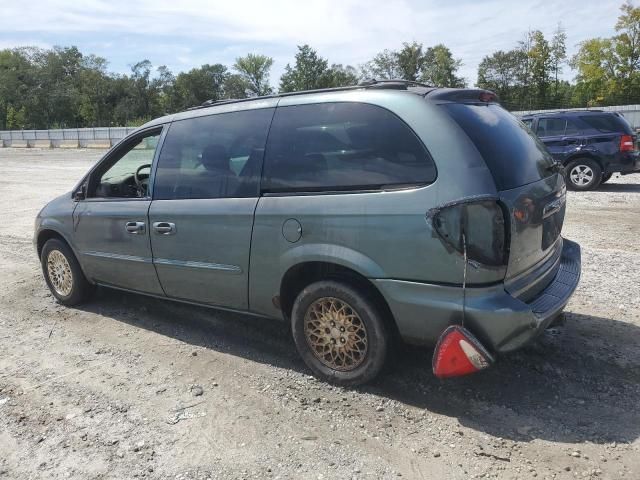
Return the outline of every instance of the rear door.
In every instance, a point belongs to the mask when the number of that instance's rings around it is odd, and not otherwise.
[[[123,288],[161,295],[162,291],[152,261],[147,214],[151,201],[148,189],[148,177],[155,155],[162,128],[155,128],[135,135],[111,152],[90,174],[86,186],[86,198],[78,203],[74,211],[74,242],[81,255],[80,261],[88,277],[97,282]]]
[[[455,103],[444,106],[473,142],[485,161],[494,178],[500,201],[506,207],[510,229],[510,250],[507,277],[516,276],[558,252],[561,246],[560,233],[564,218],[566,190],[562,176],[555,171],[554,162],[540,140],[512,115],[496,104],[483,105]],[[551,132],[559,134],[559,127]]]
[[[274,111],[273,107],[254,110],[237,111],[173,121],[166,136],[155,173],[153,200],[149,213],[153,262],[164,291],[170,297],[238,309],[248,308],[247,295],[250,247],[254,213],[258,199],[259,182],[267,133]]]
[[[552,117],[543,117],[538,119],[536,130],[536,134],[540,138],[556,161],[562,161],[566,144],[565,139],[566,120],[564,118]]]

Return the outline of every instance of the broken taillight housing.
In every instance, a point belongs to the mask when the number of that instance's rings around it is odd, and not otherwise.
[[[505,266],[508,258],[507,249],[507,228],[505,224],[505,217],[502,209],[495,199],[481,199],[477,200],[462,201],[437,208],[432,214],[434,228],[438,234],[447,246],[462,254],[466,248],[468,259],[489,266]]]
[[[494,359],[484,346],[467,330],[461,326],[456,325],[449,327],[444,331],[439,340],[435,349],[432,364],[434,375],[439,378],[446,378],[471,374],[489,367],[494,361]]]

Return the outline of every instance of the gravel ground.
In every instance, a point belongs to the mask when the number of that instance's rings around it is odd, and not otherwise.
[[[583,279],[567,310],[564,323],[524,350],[504,357],[492,369],[470,377],[440,382],[430,374],[430,350],[403,348],[386,374],[371,386],[355,389],[334,388],[312,378],[298,356],[283,324],[234,314],[223,313],[102,289],[91,303],[76,309],[59,306],[46,289],[31,243],[34,216],[47,200],[70,189],[103,151],[0,149],[0,458],[0,478],[161,478],[184,479],[229,478],[422,478],[426,479],[511,478],[581,478],[640,479],[640,224],[640,175],[615,178],[595,193],[570,193],[564,235],[583,245]]]

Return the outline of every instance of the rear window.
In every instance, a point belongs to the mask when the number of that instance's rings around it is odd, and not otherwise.
[[[424,184],[432,182],[436,179],[436,169],[424,146],[411,129],[395,115],[387,110],[373,105],[351,102],[339,102],[281,107],[277,109],[270,131],[265,157],[263,189],[270,192],[365,190],[393,186]]]
[[[537,181],[552,174],[550,167],[554,161],[540,140],[521,122],[515,117],[499,106],[494,104],[485,104],[481,105],[450,103],[442,105],[473,142],[485,161],[492,174],[498,190],[506,190]]]
[[[604,114],[602,115],[585,115],[580,117],[581,122],[582,121],[592,128],[604,133],[608,133],[623,132],[627,134],[633,134],[632,130],[628,122],[623,117],[611,114]]]

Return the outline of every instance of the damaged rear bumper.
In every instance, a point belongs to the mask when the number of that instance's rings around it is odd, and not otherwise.
[[[520,348],[543,331],[564,308],[578,285],[581,269],[581,251],[577,243],[564,239],[559,257],[545,274],[545,286],[537,288],[533,298],[509,293],[504,284],[487,287],[467,287],[464,321],[466,327],[492,352],[503,353]],[[409,343],[431,345],[436,343],[441,333],[450,325],[462,323],[462,288],[386,279],[373,280],[385,297],[393,314],[401,336]]]

